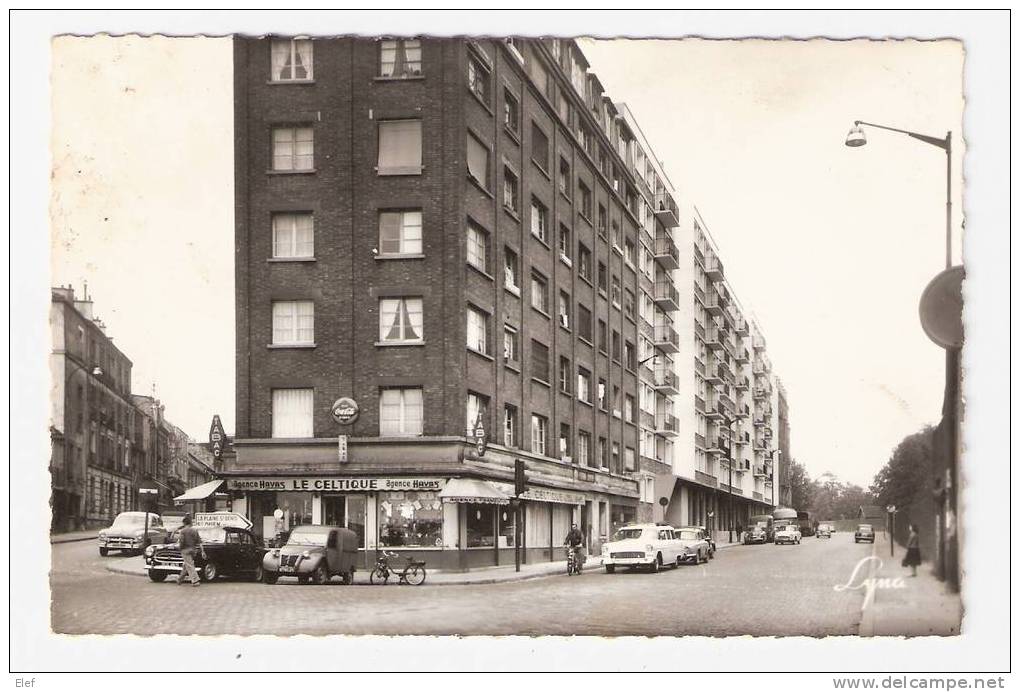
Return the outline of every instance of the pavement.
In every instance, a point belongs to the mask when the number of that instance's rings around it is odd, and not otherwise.
[[[934,566],[929,562],[923,562],[917,569],[917,577],[910,576],[910,568],[900,565],[906,551],[903,546],[895,545],[895,554],[891,556],[888,538],[884,532],[876,536],[873,553],[874,559],[869,562],[869,577],[875,585],[873,602],[862,613],[860,632],[861,636],[952,636],[960,634],[963,610],[960,594],[951,592],[934,574]]]
[[[56,544],[72,542],[77,542],[95,539],[98,537],[98,529],[70,532],[55,534],[51,534],[50,539],[50,544]]]

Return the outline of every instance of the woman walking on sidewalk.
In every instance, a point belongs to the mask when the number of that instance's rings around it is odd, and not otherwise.
[[[917,566],[921,564],[921,557],[919,547],[919,543],[918,528],[916,524],[911,524],[909,537],[907,543],[907,551],[902,563],[903,566],[910,566],[912,570],[912,577],[917,577]]]

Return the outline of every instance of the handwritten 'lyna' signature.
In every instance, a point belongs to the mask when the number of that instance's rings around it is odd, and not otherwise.
[[[884,563],[882,559],[876,556],[868,556],[861,559],[856,566],[848,581],[844,584],[833,586],[834,590],[838,592],[864,589],[865,595],[862,610],[866,609],[874,600],[874,593],[880,589],[905,589],[906,585],[902,577],[885,577],[879,578],[867,576],[869,565],[872,561],[876,562],[873,573],[878,572],[882,568]]]

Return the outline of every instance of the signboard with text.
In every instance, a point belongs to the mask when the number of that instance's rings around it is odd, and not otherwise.
[[[225,526],[250,529],[252,528],[252,522],[242,515],[234,512],[211,512],[209,513],[196,513],[194,516],[194,524],[197,526]]]
[[[442,489],[446,479],[411,477],[402,478],[384,477],[304,477],[302,478],[231,478],[227,480],[227,487],[231,490],[264,491],[346,492],[405,491],[438,491]]]
[[[214,414],[209,435],[209,442],[212,453],[215,459],[221,459],[226,442],[226,437],[220,417]]]

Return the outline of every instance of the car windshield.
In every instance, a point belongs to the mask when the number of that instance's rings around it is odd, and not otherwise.
[[[697,540],[699,537],[697,531],[688,530],[680,531],[678,537],[682,540]]]
[[[136,515],[121,515],[117,516],[112,526],[116,528],[144,527],[145,522],[145,518],[144,514]],[[156,515],[150,515],[149,520],[150,526],[153,522],[153,517]]]
[[[208,526],[198,526],[197,529],[203,543],[226,543],[225,535],[226,533],[222,527]]]
[[[300,527],[292,531],[287,544],[318,546],[325,546],[329,536],[329,532],[316,527]]]
[[[623,540],[640,539],[643,533],[643,529],[639,528],[621,528],[613,536],[612,540],[617,541]]]
[[[871,531],[873,526],[869,525],[863,524],[859,526],[859,530],[864,531]]]

